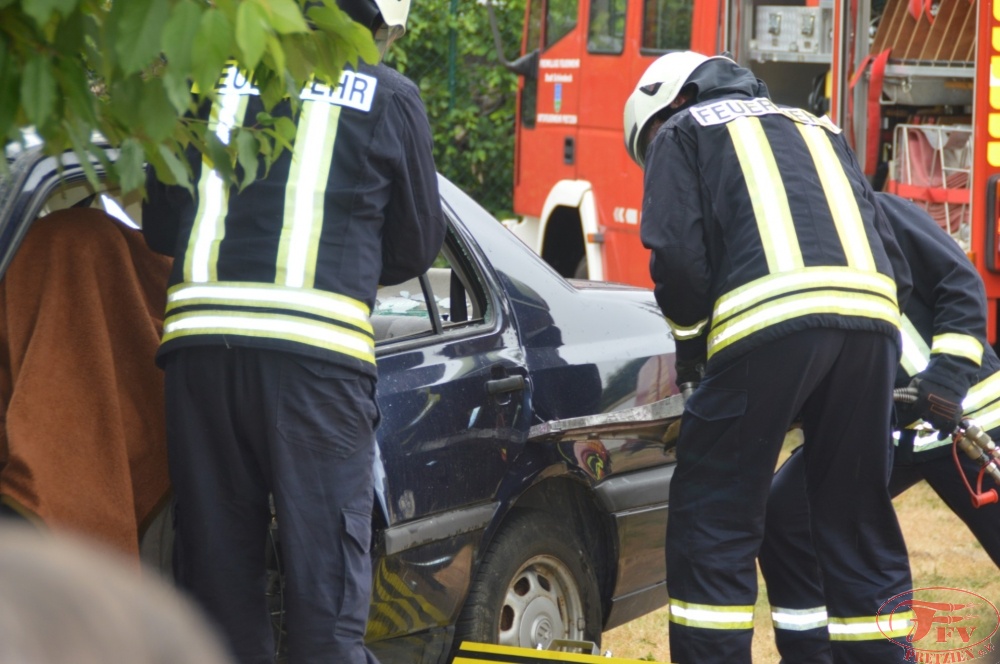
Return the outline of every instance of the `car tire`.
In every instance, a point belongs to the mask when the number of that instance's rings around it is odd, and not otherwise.
[[[599,645],[602,628],[601,602],[594,570],[579,536],[563,522],[538,509],[513,512],[489,546],[480,564],[461,615],[456,625],[455,646],[465,641],[547,649],[554,639],[589,641]]]

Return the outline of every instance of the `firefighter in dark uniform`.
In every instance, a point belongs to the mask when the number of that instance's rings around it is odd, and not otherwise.
[[[916,386],[918,398],[913,405],[897,405],[897,423],[903,427],[896,437],[897,447],[888,489],[893,498],[923,479],[969,527],[994,562],[1000,567],[1000,504],[988,504],[977,509],[951,455],[951,438],[917,431],[922,419],[937,430],[952,431],[964,405],[964,415],[977,423],[994,439],[1000,438],[1000,361],[986,342],[986,299],[982,280],[960,247],[918,206],[893,194],[878,193],[877,198],[913,271],[914,289],[904,311],[902,360],[897,368],[896,386]],[[768,505],[765,536],[759,559],[768,592],[777,645],[784,662],[833,662],[823,586],[811,537],[803,456],[796,451],[776,473]],[[973,487],[980,467],[959,451],[962,470]]]
[[[373,496],[376,361],[370,315],[378,285],[396,284],[424,273],[439,253],[445,232],[428,120],[416,86],[389,67],[362,63],[345,71],[336,88],[315,81],[302,91],[294,147],[272,165],[266,177],[237,192],[194,156],[196,196],[149,178],[143,221],[148,243],[156,250],[175,256],[159,360],[165,368],[169,462],[176,503],[175,574],[180,585],[192,593],[222,630],[242,664],[274,662],[275,650],[265,586],[265,555],[271,493],[280,531],[289,661],[298,664],[375,662],[363,641],[371,591],[370,549]],[[239,71],[229,69],[208,115],[209,129],[228,141],[228,127],[254,123],[263,106],[257,90]],[[408,0],[341,0],[341,8],[372,30],[381,51],[405,28]],[[293,117],[286,99],[271,114]]]
[[[899,306],[911,289],[908,267],[843,136],[835,126],[804,111],[772,104],[764,84],[729,58],[678,52],[659,57],[643,74],[625,107],[625,137],[630,156],[645,170],[641,239],[651,253],[650,266],[657,300],[677,340],[677,383],[698,382],[682,416],[666,537],[671,659],[679,664],[750,663],[754,605],[758,597],[756,562],[770,483],[786,431],[800,413],[806,435],[805,462],[812,522],[826,585],[826,605],[846,637],[833,645],[838,662],[903,662],[903,650],[884,636],[878,610],[889,598],[912,589],[907,553],[886,486],[890,460],[889,434],[894,367],[899,357]],[[891,626],[904,636],[910,614],[898,611]]]

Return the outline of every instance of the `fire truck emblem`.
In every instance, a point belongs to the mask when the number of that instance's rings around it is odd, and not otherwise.
[[[554,83],[554,112],[558,114],[561,110],[562,100],[562,83]]]

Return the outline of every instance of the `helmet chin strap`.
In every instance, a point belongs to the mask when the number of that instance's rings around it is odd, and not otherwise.
[[[374,32],[374,37],[375,43],[379,53],[380,62],[384,58],[385,54],[393,42],[404,34],[405,30],[402,26],[389,26],[384,24]]]

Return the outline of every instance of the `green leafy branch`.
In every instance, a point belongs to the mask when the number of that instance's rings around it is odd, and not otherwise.
[[[154,164],[161,180],[190,187],[190,171],[184,152],[192,146],[224,177],[243,186],[257,177],[262,163],[266,170],[295,137],[293,122],[261,112],[253,126],[235,130],[226,144],[193,116],[199,102],[215,96],[215,86],[226,63],[231,60],[255,82],[267,111],[286,98],[297,108],[299,92],[312,77],[335,85],[345,64],[379,59],[370,32],[350,19],[332,0],[115,0],[0,0],[0,133],[5,141],[21,141],[25,130],[32,127],[44,143],[45,152],[55,155],[71,149],[88,165],[87,153],[103,161],[110,176],[126,191],[142,188],[144,163]],[[120,150],[120,158],[112,166],[94,141],[100,141]]]

